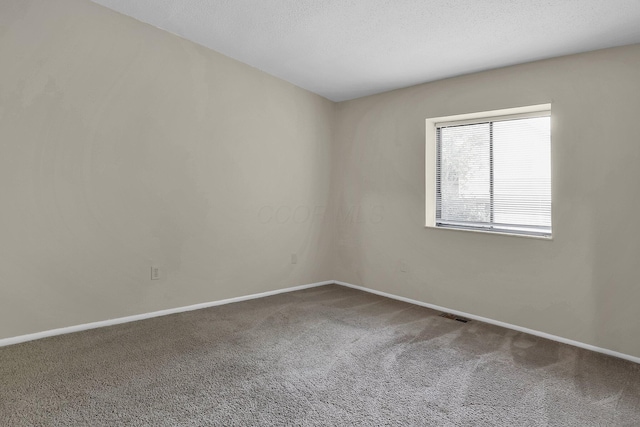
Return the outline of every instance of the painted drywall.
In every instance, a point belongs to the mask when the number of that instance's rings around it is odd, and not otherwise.
[[[490,318],[640,357],[635,302],[640,300],[640,287],[635,269],[640,243],[638,183],[640,90],[640,46],[636,45],[501,69],[399,90],[337,105],[216,53],[83,0],[5,0],[0,3],[0,305],[0,338],[268,291],[332,278]],[[553,102],[554,239],[550,241],[424,228],[424,118]],[[163,270],[160,281],[149,281],[151,264]],[[298,254],[297,264],[291,264],[291,253]]]
[[[349,206],[353,215],[345,215],[336,223],[335,279],[520,326],[640,357],[640,327],[637,304],[640,299],[640,276],[637,269],[640,250],[640,200],[638,189],[640,181],[640,44],[489,71],[408,88],[339,104],[333,155],[333,196],[342,210]],[[547,103],[552,102],[553,241],[537,239],[425,228],[425,118]]]
[[[2,0],[0,10],[0,338],[262,292],[326,280],[329,239],[325,211],[328,206],[331,138],[334,103],[190,42],[85,0]],[[149,281],[151,264],[161,267],[161,280]],[[290,263],[295,252],[298,264]]]

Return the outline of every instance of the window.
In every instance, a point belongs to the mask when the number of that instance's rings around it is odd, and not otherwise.
[[[546,105],[434,119],[427,119],[427,226],[545,237],[551,237],[551,208],[550,105]]]

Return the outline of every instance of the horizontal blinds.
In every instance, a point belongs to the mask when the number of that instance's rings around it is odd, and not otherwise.
[[[529,117],[461,124],[442,123],[437,126],[436,191],[436,225],[462,228],[479,229],[538,235],[551,235],[550,116],[546,116]]]

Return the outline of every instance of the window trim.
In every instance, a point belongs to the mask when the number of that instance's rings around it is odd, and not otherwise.
[[[475,228],[453,227],[445,227],[436,225],[436,181],[437,143],[436,132],[438,128],[494,121],[511,120],[521,118],[531,118],[551,115],[551,103],[528,106],[487,111],[438,117],[425,119],[426,128],[425,173],[425,227],[430,228],[448,230],[469,231],[481,233],[503,235],[552,240],[553,226],[551,235],[541,235],[516,232],[511,233],[503,230],[496,231],[488,229],[484,230]],[[553,221],[553,201],[552,203],[552,223]]]

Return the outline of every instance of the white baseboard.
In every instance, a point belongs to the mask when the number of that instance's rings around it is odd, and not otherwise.
[[[335,284],[424,307],[465,317],[486,323],[529,334],[603,354],[631,361],[640,364],[640,357],[633,356],[546,333],[464,312],[372,289],[336,280],[325,281],[232,298],[180,307],[118,318],[44,331],[10,338],[0,339],[0,347],[12,345],[39,339],[97,328],[105,327],[157,317],[249,300],[331,284]]]
[[[626,354],[603,348],[542,332],[499,321],[452,309],[399,296],[340,281],[333,281],[333,283],[343,286],[367,292],[389,298],[421,306],[440,311],[449,313],[490,324],[525,333],[566,344],[611,356],[623,359],[640,364],[640,357],[633,356]]]
[[[110,326],[178,313],[201,309],[216,306],[254,299],[321,286],[335,283],[333,281],[320,282],[281,289],[260,293],[203,303],[135,315],[100,321],[49,330],[10,338],[0,339],[0,347],[2,347],[25,342],[60,335],[92,329]]]

